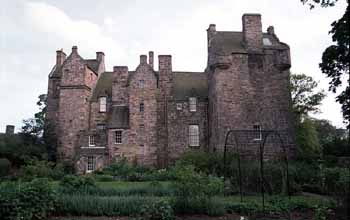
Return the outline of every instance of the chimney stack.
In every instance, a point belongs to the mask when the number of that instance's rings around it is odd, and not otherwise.
[[[147,55],[140,55],[140,64],[147,64]]]
[[[104,62],[104,56],[105,58],[104,52],[96,52],[96,61],[97,59],[100,63],[103,62]]]
[[[6,132],[4,132],[8,135],[10,135],[14,134],[15,126],[13,125],[6,125]]]
[[[244,14],[242,18],[243,34],[243,40],[248,51],[248,52],[257,53],[261,53],[262,51],[262,30],[261,15],[259,14]]]
[[[154,52],[153,51],[149,51],[149,65],[150,65],[153,70],[154,68]]]
[[[63,51],[63,49],[59,50],[57,50],[56,53],[56,66],[61,66],[65,60],[66,59],[66,55]]]
[[[73,46],[72,49],[72,53],[78,54],[76,53],[78,53],[78,49],[77,46]]]
[[[210,24],[207,30],[207,34],[208,48],[210,45],[210,41],[216,33],[216,25],[214,24]]]

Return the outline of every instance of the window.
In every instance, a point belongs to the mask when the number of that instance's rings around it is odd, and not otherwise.
[[[106,125],[104,124],[97,124],[97,129],[100,130],[105,130],[106,129]]]
[[[189,100],[189,111],[192,112],[196,112],[197,108],[196,109],[197,105],[197,98],[195,97],[190,97]]]
[[[142,101],[140,104],[140,112],[143,113],[144,111],[144,103]]]
[[[139,82],[139,86],[142,90],[144,87],[144,80],[140,80]]]
[[[121,130],[117,130],[116,132],[115,130],[115,143],[117,144],[121,144],[122,142],[122,131]]]
[[[87,172],[90,172],[95,170],[95,160],[93,156],[88,156],[87,165]]]
[[[178,111],[182,110],[182,103],[177,103],[176,106],[177,110],[180,110]]]
[[[253,133],[254,137],[255,142],[256,141],[258,141],[262,140],[262,136],[261,127],[259,124],[257,124],[253,125],[253,127],[254,135]]]
[[[89,138],[89,146],[95,146],[95,136],[94,135],[90,135]]]
[[[106,112],[107,108],[107,97],[100,97],[99,100],[100,108],[100,112]]]
[[[199,146],[199,126],[197,125],[190,125],[189,128],[189,146]]]

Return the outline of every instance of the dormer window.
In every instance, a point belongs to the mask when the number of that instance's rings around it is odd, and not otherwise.
[[[102,112],[106,112],[107,110],[107,97],[103,96],[105,97],[100,97],[99,100],[99,111]]]
[[[89,138],[89,147],[91,147],[95,146],[95,136],[94,135],[90,135]]]
[[[197,98],[195,97],[190,97],[189,100],[189,111],[192,112],[196,112],[197,108]]]

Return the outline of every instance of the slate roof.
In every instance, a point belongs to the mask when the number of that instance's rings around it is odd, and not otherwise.
[[[108,127],[111,128],[129,128],[129,108],[126,106],[113,106],[112,108],[112,112],[108,121]]]
[[[98,97],[102,95],[106,95],[110,97],[111,97],[112,93],[112,82],[113,72],[102,72],[104,73],[100,74],[94,89],[93,88],[93,93],[91,99],[91,101],[97,101]]]
[[[241,32],[227,31],[217,31],[210,43],[211,47],[211,52],[217,55],[227,55],[233,53],[247,53],[243,41],[243,33]],[[266,48],[272,47],[275,48],[286,49],[288,46],[283,43],[279,42],[279,40],[275,37],[267,33],[263,33],[263,38],[267,38],[271,41],[272,45],[271,46],[265,45],[263,46]]]
[[[94,59],[86,59],[83,61],[85,61],[87,66],[96,73],[98,73],[98,70],[99,64],[98,60]]]
[[[174,85],[173,89],[172,94],[176,101],[177,100],[188,100],[188,97],[193,96],[197,97],[201,100],[206,100],[208,97],[208,81],[207,74],[202,72],[173,72],[174,74]]]
[[[222,31],[217,31],[210,43],[211,47],[211,52],[216,54],[219,55],[225,55],[233,53],[233,52],[238,53],[246,53],[246,51],[243,44],[243,36],[242,32]]]

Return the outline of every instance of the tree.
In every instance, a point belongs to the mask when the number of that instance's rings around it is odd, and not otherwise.
[[[321,7],[325,7],[334,6],[335,4],[338,0],[311,0],[313,1],[306,0],[302,0],[300,1],[304,4],[308,4],[312,10],[315,6],[315,5],[319,4]]]
[[[33,136],[37,138],[41,138],[43,135],[45,122],[46,108],[46,95],[44,94],[38,96],[39,100],[38,100],[37,104],[39,107],[39,112],[35,113],[34,118],[27,119],[23,120],[24,125],[22,127],[22,133]]]
[[[321,103],[325,96],[324,90],[315,91],[318,85],[316,81],[313,80],[313,78],[304,74],[292,74],[290,78],[292,101],[293,110],[296,115],[298,120],[300,120],[304,117],[308,116],[309,113],[315,113],[319,112],[319,107]]]
[[[342,111],[344,120],[348,127],[350,132],[350,75],[349,71],[350,67],[350,25],[349,27],[350,20],[350,16],[349,12],[350,8],[349,1],[347,0],[348,5],[343,16],[339,20],[335,21],[331,24],[332,28],[329,33],[332,35],[332,41],[335,42],[324,50],[322,57],[322,61],[319,65],[321,70],[327,77],[331,79],[330,83],[329,90],[335,93],[343,83],[344,81],[347,82],[344,91],[341,91],[339,95],[336,97],[336,101],[340,103],[342,107]],[[311,10],[313,8],[318,4],[323,7],[334,6],[338,0],[301,0],[302,3],[310,5]]]

